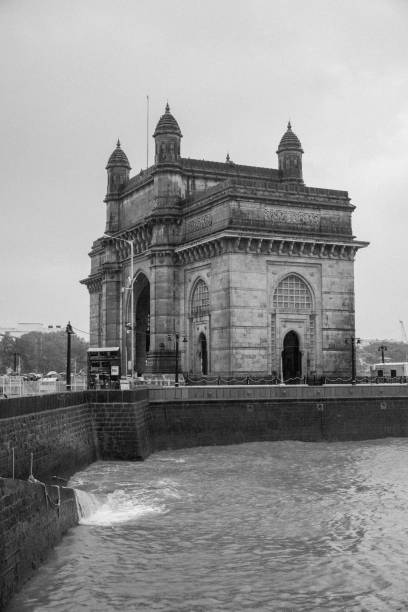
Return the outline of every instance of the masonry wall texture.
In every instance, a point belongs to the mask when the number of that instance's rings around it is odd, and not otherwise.
[[[90,404],[90,413],[92,417],[95,432],[98,457],[105,459],[134,460],[146,458],[151,452],[150,438],[148,427],[148,399],[128,404],[123,403],[119,404],[115,403]]]
[[[60,488],[60,509],[54,507],[58,503],[59,495],[57,486],[47,486],[48,501],[43,486],[20,481],[0,478],[0,610],[4,610],[7,603],[13,595],[45,560],[49,552],[60,540],[63,534],[71,527],[77,524],[78,518],[74,493],[72,489]]]
[[[294,400],[223,401],[219,400],[184,402],[164,402],[150,403],[150,436],[151,452],[166,449],[184,448],[205,445],[235,444],[245,442],[287,440],[314,441],[358,440],[380,438],[391,436],[404,437],[408,435],[408,398],[392,398],[372,400],[341,398],[322,401]]]
[[[4,477],[13,477],[13,448],[15,464],[15,478],[27,479],[30,474],[32,453],[33,457],[33,473],[36,478],[52,483],[52,476],[67,477],[96,459],[96,451],[90,412],[83,393],[74,393],[38,397],[16,398],[1,403],[0,420],[0,475]]]

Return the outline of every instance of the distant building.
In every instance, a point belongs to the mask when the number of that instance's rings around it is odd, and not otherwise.
[[[90,292],[90,324],[91,346],[121,346],[124,367],[129,366],[132,326],[135,340],[135,369],[139,372],[175,372],[175,332],[180,334],[181,370],[201,374],[282,374],[286,378],[308,375],[346,376],[350,374],[350,348],[344,340],[354,334],[354,258],[358,249],[369,243],[356,241],[352,233],[351,218],[354,207],[345,191],[307,187],[303,180],[301,143],[289,124],[277,147],[278,169],[235,164],[228,155],[224,163],[180,157],[181,130],[168,105],[155,128],[155,164],[130,179],[130,163],[119,142],[107,163],[106,232],[115,238],[100,237],[92,244],[90,275],[83,282]],[[130,278],[130,249],[128,243],[114,238],[132,240],[134,245],[134,278]],[[131,313],[130,287],[134,293],[134,309]]]
[[[399,377],[408,377],[408,362],[386,362],[384,363],[378,363],[370,365],[370,370],[371,376],[396,378]]]
[[[33,331],[38,332],[46,333],[54,331],[58,331],[63,328],[59,325],[46,325],[42,323],[25,322],[15,323],[16,324],[4,325],[0,326],[0,335],[8,333],[14,337],[20,337],[25,334]]]

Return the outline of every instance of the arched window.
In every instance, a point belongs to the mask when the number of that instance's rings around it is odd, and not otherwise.
[[[191,315],[194,317],[201,317],[207,315],[209,311],[209,292],[208,287],[204,281],[200,279],[195,286],[194,291],[192,296],[191,307]]]
[[[313,303],[311,294],[305,282],[297,276],[292,274],[281,280],[273,296],[273,307],[281,310],[290,311],[311,311],[313,307]]]

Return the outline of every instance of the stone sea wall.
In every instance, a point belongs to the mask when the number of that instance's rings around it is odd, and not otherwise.
[[[14,477],[20,479],[27,479],[31,470],[31,454],[33,459],[32,468],[36,478],[52,483],[52,477],[68,478],[73,473],[95,460],[96,454],[91,417],[84,393],[65,393],[47,396],[39,396],[16,398],[0,401],[0,476],[10,478],[13,474],[13,455],[14,457]]]
[[[100,459],[138,460],[146,458],[151,452],[150,438],[148,426],[149,420],[149,404],[147,398],[129,403],[117,403],[113,401],[101,403],[90,403],[89,407],[94,429],[97,454]]]
[[[408,385],[386,385],[364,386],[340,385],[323,387],[236,386],[230,387],[196,387],[173,389],[154,389],[149,392],[150,443],[152,452],[164,449],[270,440],[328,441],[373,439],[391,436],[402,437],[408,436]]]
[[[45,487],[39,484],[33,484],[23,481],[0,478],[0,610],[4,610],[11,597],[44,561],[52,548],[61,540],[63,534],[70,528],[77,524],[78,518],[74,493],[72,489],[49,486]]]
[[[276,400],[240,401],[193,401],[188,404],[182,401],[150,403],[150,437],[151,451],[209,445],[237,444],[245,442],[286,440],[319,441],[360,440],[392,436],[397,437],[404,437],[408,435],[408,400],[404,398],[391,398],[369,402],[365,400],[344,398],[339,400],[315,401]]]

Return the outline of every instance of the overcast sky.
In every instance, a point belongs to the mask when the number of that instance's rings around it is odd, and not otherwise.
[[[1,207],[0,254],[1,259],[0,324],[23,321],[64,324],[70,319],[77,328],[88,331],[88,290],[77,282],[89,274],[89,251],[93,240],[103,233],[105,225],[106,162],[119,136],[135,174],[146,164],[146,93],[150,96],[150,135],[168,100],[183,133],[182,156],[224,161],[227,150],[236,163],[277,167],[276,149],[289,117],[304,149],[303,170],[306,185],[348,190],[356,209],[352,225],[357,238],[372,243],[356,257],[356,331],[358,336],[402,339],[399,319],[408,323],[407,261],[408,175],[408,0],[171,0],[0,0],[0,189]]]

